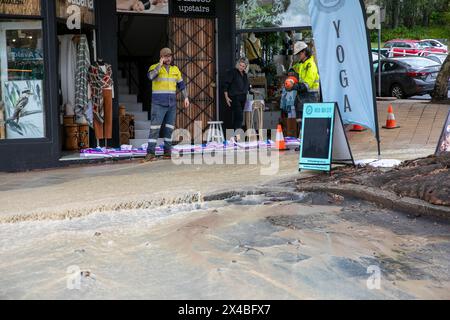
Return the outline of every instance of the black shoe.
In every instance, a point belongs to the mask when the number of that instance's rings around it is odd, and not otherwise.
[[[165,160],[171,160],[172,158],[172,154],[170,153],[164,153],[163,158]]]

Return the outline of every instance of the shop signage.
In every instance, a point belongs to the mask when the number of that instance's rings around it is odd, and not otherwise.
[[[41,16],[41,0],[0,0],[0,14],[22,15]]]
[[[15,61],[36,61],[43,60],[43,51],[39,49],[27,48],[11,48],[10,57],[9,55],[10,60]]]
[[[339,163],[354,164],[353,158],[345,132],[340,113],[336,103],[318,103],[316,104],[305,104],[302,125],[302,138],[300,158],[300,170],[314,170],[330,172],[332,164]]]
[[[216,0],[171,0],[171,8],[172,15],[176,16],[197,17],[195,16],[202,17],[215,17],[216,13],[216,9],[215,4]]]
[[[168,0],[143,0],[139,1],[121,0],[116,0],[116,4],[117,12],[124,14],[135,14],[158,15],[169,15],[169,4]]]
[[[376,105],[373,69],[371,65],[369,41],[366,25],[364,2],[357,0],[319,0],[309,2],[309,6],[321,79],[321,87],[324,101],[337,101],[345,124],[358,124],[370,129],[378,135],[378,124],[376,120]]]
[[[63,19],[67,19],[67,24],[70,29],[80,28],[79,27],[81,23],[93,25],[95,24],[95,13],[94,0],[56,0],[57,17]]]

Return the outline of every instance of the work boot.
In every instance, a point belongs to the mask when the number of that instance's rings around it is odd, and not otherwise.
[[[153,162],[158,160],[157,156],[153,154],[147,154],[144,159],[143,162]]]
[[[165,152],[163,155],[163,159],[166,160],[170,160],[172,159],[172,155],[171,152]]]

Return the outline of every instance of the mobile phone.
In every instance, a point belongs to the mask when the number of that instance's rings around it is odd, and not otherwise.
[[[147,1],[142,1],[144,6],[145,10],[149,10],[151,7],[151,0]]]

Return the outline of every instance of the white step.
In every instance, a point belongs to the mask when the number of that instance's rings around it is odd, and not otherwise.
[[[149,135],[149,129],[145,130],[135,130],[135,138],[138,139],[148,139]]]
[[[127,113],[140,112],[144,111],[143,110],[143,108],[142,103],[130,103],[126,102],[128,103],[119,103],[119,105],[121,105],[125,106],[126,110]]]
[[[122,94],[121,96],[120,94],[119,100],[121,104],[130,103],[137,103],[137,95],[133,94],[132,95],[126,94]]]
[[[135,121],[148,121],[148,112],[142,112],[130,111],[129,113],[133,115],[134,115]]]
[[[135,121],[135,130],[150,130],[151,122],[149,121]]]

